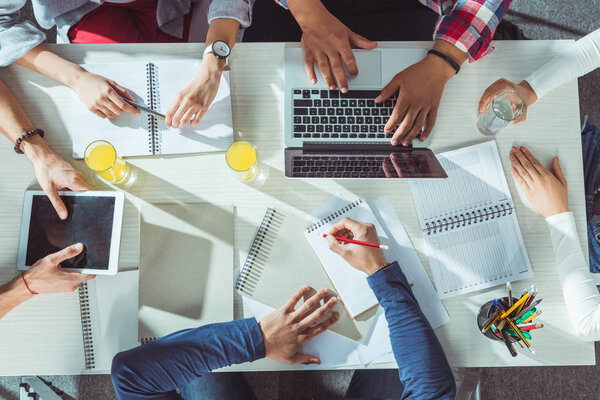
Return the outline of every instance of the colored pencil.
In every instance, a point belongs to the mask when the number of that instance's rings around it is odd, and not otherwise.
[[[350,243],[363,245],[373,247],[384,249],[388,249],[389,247],[390,246],[380,244],[372,243],[361,241],[350,239],[336,236],[332,236],[336,239],[340,241]],[[329,235],[327,234],[323,234],[323,237],[325,238]]]

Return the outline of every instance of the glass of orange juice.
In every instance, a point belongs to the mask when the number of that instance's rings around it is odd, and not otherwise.
[[[230,145],[226,153],[226,160],[228,165],[233,171],[233,175],[242,182],[249,182],[255,179],[260,172],[258,166],[256,148],[251,144],[244,141],[237,141]]]
[[[100,177],[111,183],[117,184],[122,183],[127,180],[130,172],[128,164],[120,157],[118,157],[115,149],[110,142],[99,140],[93,142],[88,145],[85,151],[84,158],[86,165]]]

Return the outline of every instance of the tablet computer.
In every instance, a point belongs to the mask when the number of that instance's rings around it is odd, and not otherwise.
[[[88,191],[80,192],[62,191],[58,192],[69,212],[66,220],[60,219],[50,201],[43,191],[26,191],[24,201],[17,265],[18,270],[27,270],[38,260],[73,244],[80,242],[84,244],[84,250],[77,256],[61,263],[62,267],[69,271],[101,275],[113,275],[117,273],[124,204],[124,196],[123,192],[101,191]]]

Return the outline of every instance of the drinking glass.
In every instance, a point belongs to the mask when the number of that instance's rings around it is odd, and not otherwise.
[[[226,153],[226,159],[228,166],[232,169],[234,177],[244,183],[251,182],[258,176],[259,172],[256,149],[252,144],[244,141],[237,141],[230,145]]]
[[[510,90],[504,90],[499,92],[495,95],[493,100],[484,113],[480,114],[477,119],[477,129],[484,135],[489,136],[496,135],[512,121],[520,117],[524,109],[524,103],[522,98],[517,92]]]
[[[117,152],[112,144],[103,140],[99,140],[93,142],[88,145],[85,151],[84,158],[86,165],[100,177],[111,183],[118,184],[125,182],[129,175],[130,171],[129,166],[122,158],[117,156]]]

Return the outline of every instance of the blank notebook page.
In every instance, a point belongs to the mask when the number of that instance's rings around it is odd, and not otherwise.
[[[158,145],[157,154],[169,154],[203,152],[224,151],[233,143],[233,138],[231,98],[229,79],[229,72],[224,72],[215,98],[197,126],[193,128],[189,125],[182,129],[176,128],[167,128],[162,119],[157,121],[157,141]],[[190,84],[200,69],[201,60],[185,59],[184,60],[164,61],[155,62],[157,79],[157,91],[160,98],[155,108],[165,115],[175,98],[180,91]]]
[[[113,118],[102,118],[91,112],[73,91],[73,114],[72,127],[69,131],[73,145],[73,158],[80,159],[84,157],[85,150],[88,144],[96,140],[107,140],[114,146],[119,156],[133,156],[152,155],[152,151],[150,146],[151,140],[147,113],[142,112],[138,115],[134,115],[124,112],[120,115]],[[88,71],[101,75],[114,81],[127,89],[137,102],[149,107],[146,64],[145,62],[129,62],[125,63],[103,64],[87,64],[81,65]]]
[[[380,243],[390,246],[389,250],[384,250],[384,254],[387,260],[392,261],[397,260],[397,256],[390,245],[390,241],[367,203],[361,199],[340,210],[332,210],[332,214],[313,225],[305,230],[305,235],[318,257],[322,265],[350,315],[354,318],[378,304],[376,297],[367,282],[367,274],[356,269],[349,264],[341,257],[329,249],[328,240],[321,235],[328,233],[336,222],[346,217],[359,221],[374,224],[379,237]],[[344,244],[346,245],[357,246],[352,244]]]

